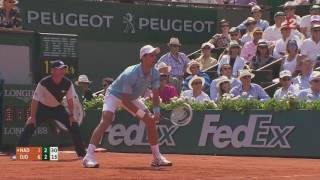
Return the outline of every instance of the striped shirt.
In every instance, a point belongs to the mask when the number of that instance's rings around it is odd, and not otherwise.
[[[60,106],[64,96],[68,99],[72,99],[76,97],[77,97],[77,95],[72,82],[67,78],[65,76],[59,84],[55,84],[53,80],[51,75],[49,75],[41,80],[38,84],[34,93],[33,98],[35,100],[46,106],[51,107],[55,107]]]
[[[185,72],[187,66],[190,60],[189,59],[184,53],[178,52],[178,56],[177,58],[175,57],[169,52],[169,53],[163,55],[159,60],[159,62],[163,62],[170,66],[171,66],[172,70],[171,69],[170,75],[174,77],[179,76],[183,76]]]

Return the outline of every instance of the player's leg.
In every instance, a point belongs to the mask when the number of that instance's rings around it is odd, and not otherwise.
[[[64,124],[68,129],[71,134],[72,138],[75,148],[76,154],[77,152],[78,157],[84,157],[86,153],[84,144],[80,131],[79,123],[75,122],[70,123],[69,116],[68,112],[66,111],[65,107],[61,106],[60,106],[56,108],[55,107],[54,112],[53,119],[57,120]]]
[[[147,130],[148,139],[151,149],[153,157],[153,161],[151,163],[152,166],[170,166],[173,164],[165,158],[160,152],[158,142],[158,134],[156,126],[156,122],[153,120],[149,121],[145,121],[143,120],[145,124],[145,126]],[[141,100],[138,99],[131,102],[140,109],[146,111],[144,112],[150,113],[146,106],[145,105]],[[134,113],[129,111],[126,107],[123,108],[127,109],[130,113],[134,114]]]
[[[94,152],[104,133],[111,123],[114,117],[114,114],[116,110],[119,106],[121,102],[120,100],[112,95],[107,95],[105,99],[103,107],[101,120],[100,122],[93,132],[92,136],[91,137],[90,143],[87,150],[87,153],[83,161],[83,165],[84,167],[93,168],[99,167],[99,165],[94,156]]]

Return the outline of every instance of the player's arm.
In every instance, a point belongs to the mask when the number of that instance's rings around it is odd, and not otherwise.
[[[74,88],[73,84],[71,84],[68,91],[67,92],[66,96],[67,100],[67,105],[68,103],[67,107],[69,112],[69,118],[70,122],[76,122],[76,121],[73,116],[74,107],[74,103],[73,98],[76,97],[77,97],[77,95]]]
[[[154,117],[156,122],[159,122],[160,118],[160,100],[159,93],[159,89],[154,89],[152,90],[153,96],[152,100],[153,104],[153,109]]]
[[[126,93],[122,94],[122,102],[125,107],[134,114],[140,119],[145,120],[150,120],[152,118],[149,114],[149,112],[146,112],[141,109],[140,109],[133,104],[129,98],[129,94],[124,94]]]
[[[43,98],[42,92],[43,94],[43,89],[44,87],[40,84],[42,83],[38,83],[38,84],[33,95],[33,97],[31,103],[31,109],[30,107],[31,111],[30,116],[27,121],[26,124],[34,124],[35,127],[36,125],[36,116],[38,108],[38,104],[41,99],[42,98]]]

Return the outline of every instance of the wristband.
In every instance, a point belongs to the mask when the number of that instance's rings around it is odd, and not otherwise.
[[[153,107],[153,113],[160,113],[160,107],[156,106],[157,107]]]
[[[145,115],[146,114],[143,110],[139,109],[136,113],[136,116],[142,119]]]

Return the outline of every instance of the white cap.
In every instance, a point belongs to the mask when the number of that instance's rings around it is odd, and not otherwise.
[[[171,45],[176,45],[181,46],[180,42],[178,38],[173,37],[171,38],[170,39],[170,40],[168,44]]]
[[[320,72],[318,71],[313,71],[309,79],[309,83],[310,82],[316,79],[320,79]]]
[[[86,76],[88,75],[79,75],[78,79],[75,83],[76,85],[80,85],[78,84],[82,82],[83,83],[92,83],[92,81],[89,81],[88,77]]]
[[[150,45],[147,45],[143,46],[140,50],[140,59],[142,59],[142,58],[145,54],[149,54],[155,52],[157,54],[161,53],[160,52],[160,48],[158,47],[154,47]]]
[[[311,24],[312,23],[316,23],[319,24],[320,22],[320,15],[312,15],[310,19]]]
[[[216,48],[215,47],[214,45],[208,42],[205,43],[204,42],[201,46],[201,49],[205,48],[207,46],[211,48],[212,49]]]
[[[252,6],[251,11],[252,12],[261,11],[261,7],[257,5],[253,5],[255,6]]]
[[[292,77],[292,73],[291,72],[287,70],[284,70],[279,73],[279,78],[288,77]]]

